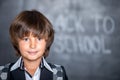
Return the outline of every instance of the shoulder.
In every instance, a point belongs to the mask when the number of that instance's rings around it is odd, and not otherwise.
[[[53,71],[54,78],[58,78],[55,80],[68,80],[68,77],[67,77],[65,69],[62,65],[54,64],[49,63],[49,64],[51,67]]]
[[[0,68],[0,72],[4,72],[8,70],[11,63],[7,63],[9,64],[1,65]]]
[[[49,64],[52,69],[54,74],[57,74],[57,72],[61,72],[62,74],[63,70],[62,68],[63,66],[57,64],[53,64],[49,63]]]
[[[1,65],[0,68],[0,80],[6,80],[7,78],[7,74],[11,65],[13,64],[11,63],[7,63],[9,64]]]

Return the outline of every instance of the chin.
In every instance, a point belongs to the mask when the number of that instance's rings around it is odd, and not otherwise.
[[[36,61],[41,59],[43,57],[37,57],[33,56],[35,57],[29,57],[28,60],[32,61]]]

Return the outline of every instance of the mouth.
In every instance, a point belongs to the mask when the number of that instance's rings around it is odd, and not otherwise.
[[[38,53],[38,51],[28,51],[29,54],[34,55]]]

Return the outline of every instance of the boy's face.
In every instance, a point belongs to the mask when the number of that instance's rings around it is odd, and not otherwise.
[[[35,37],[31,35],[29,36],[27,36],[22,39],[19,39],[18,42],[19,49],[21,53],[21,55],[23,58],[23,60],[27,60],[32,61],[40,60],[42,57],[45,51],[46,47],[46,40],[45,39],[41,39],[37,37]]]

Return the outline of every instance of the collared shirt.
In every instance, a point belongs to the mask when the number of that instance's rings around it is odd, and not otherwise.
[[[47,68],[45,69],[47,69],[52,72],[53,72],[53,71],[49,65],[44,58],[45,57],[43,57],[39,67],[38,67],[33,76],[30,75],[25,69],[23,63],[24,63],[22,59],[22,57],[20,57],[16,63],[11,67],[10,71],[12,71],[18,68],[21,68],[19,69],[24,70],[25,74],[25,76],[26,80],[40,80],[41,69],[43,66]]]
[[[41,71],[40,70],[42,69],[38,68],[37,69],[32,77],[25,69],[25,74],[26,80],[41,80],[39,79],[40,77],[40,73]]]

